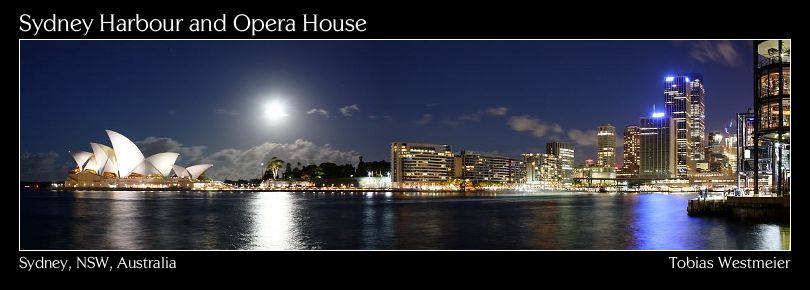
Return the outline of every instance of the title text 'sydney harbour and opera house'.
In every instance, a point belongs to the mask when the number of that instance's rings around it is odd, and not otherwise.
[[[203,175],[213,164],[202,164],[185,167],[174,165],[180,154],[169,152],[159,153],[146,157],[131,140],[119,133],[109,130],[105,130],[113,147],[97,143],[90,143],[93,152],[79,151],[70,152],[77,165],[70,173],[64,184],[65,188],[127,188],[140,189],[149,188],[204,189],[221,187],[223,184],[206,179]]]

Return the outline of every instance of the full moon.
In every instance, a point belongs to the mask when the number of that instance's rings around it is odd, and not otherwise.
[[[273,101],[265,104],[264,115],[268,118],[273,121],[277,121],[282,119],[288,116],[285,109],[285,106],[281,103],[277,101]]]

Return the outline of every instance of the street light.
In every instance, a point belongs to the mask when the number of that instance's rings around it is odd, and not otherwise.
[[[259,183],[260,185],[264,174],[264,163],[260,163],[260,175],[258,179],[259,181]]]

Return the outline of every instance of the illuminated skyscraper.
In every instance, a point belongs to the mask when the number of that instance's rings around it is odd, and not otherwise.
[[[640,120],[639,133],[640,147],[639,153],[640,165],[639,176],[645,178],[665,179],[677,177],[676,157],[675,128],[675,121],[670,117],[662,113],[653,113],[653,117],[642,117]]]
[[[664,91],[665,99],[666,116],[672,119],[675,128],[676,164],[676,173],[678,177],[686,178],[689,171],[693,153],[692,149],[691,136],[689,132],[691,117],[691,86],[690,77],[683,75],[679,75],[672,77],[666,77]]]
[[[597,158],[597,166],[614,168],[616,161],[615,148],[616,146],[615,127],[609,124],[598,126],[597,137],[598,155]]]
[[[704,149],[706,147],[707,141],[705,126],[705,114],[706,110],[705,101],[705,91],[702,74],[691,74],[689,85],[689,90],[691,102],[690,109],[689,129],[691,150],[691,162],[705,160]]]
[[[558,168],[557,170],[561,179],[560,181],[564,184],[573,184],[574,166],[574,147],[572,144],[559,142],[550,142],[546,144],[546,154],[550,154],[555,156],[557,160]]]
[[[621,171],[623,177],[637,177],[639,172],[639,165],[640,161],[639,157],[640,143],[640,130],[639,126],[632,125],[625,127],[623,139],[623,165]]]

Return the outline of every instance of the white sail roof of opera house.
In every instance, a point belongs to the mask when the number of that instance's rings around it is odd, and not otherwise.
[[[158,153],[147,158],[148,163],[152,165],[153,169],[155,170],[164,177],[168,177],[171,173],[172,167],[179,156],[179,153]]]
[[[172,177],[172,169],[179,178],[187,178],[196,179],[212,166],[212,164],[204,164],[196,165],[186,168],[173,164],[178,160],[179,154],[170,152],[158,153],[146,158],[135,143],[120,133],[110,130],[106,130],[113,147],[97,143],[90,143],[93,152],[77,151],[71,153],[78,167],[79,171],[92,170],[97,174],[111,173],[118,177],[160,176],[164,178]]]
[[[93,155],[94,154],[84,151],[77,151],[75,152],[71,152],[72,156],[77,164],[79,168],[79,170],[84,170],[87,162]]]
[[[173,165],[173,168],[176,175],[180,178],[190,177],[190,175],[188,171],[184,167],[177,165]]]
[[[190,177],[192,179],[197,179],[208,169],[214,165],[210,164],[199,164],[201,165],[196,165],[186,168],[177,165],[173,165],[174,173],[180,178]]]
[[[145,159],[138,147],[129,139],[121,134],[110,130],[106,130],[112,144],[113,149],[114,149],[118,167],[119,175],[124,177],[128,176],[137,169],[137,168]],[[141,174],[145,174],[145,172],[137,172]]]
[[[114,157],[115,157],[113,148],[105,145],[91,142],[90,144],[92,149],[95,160],[96,166],[95,171],[101,173],[105,172],[109,172],[117,174],[117,167],[114,162]]]
[[[214,165],[210,164],[199,164],[201,165],[196,165],[188,167],[186,169],[191,175],[192,179],[196,179],[200,176],[207,170]]]

